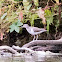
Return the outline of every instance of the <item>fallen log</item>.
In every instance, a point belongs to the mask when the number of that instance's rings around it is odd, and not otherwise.
[[[62,44],[62,38],[58,40],[35,40],[28,43],[22,46],[23,47],[29,48],[30,47],[36,45],[57,45]]]

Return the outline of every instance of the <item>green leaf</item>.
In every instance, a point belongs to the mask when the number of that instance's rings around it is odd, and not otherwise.
[[[22,0],[13,0],[16,1],[24,1]]]
[[[13,28],[15,26],[14,22],[13,24],[9,26],[9,28]]]
[[[34,20],[37,19],[38,15],[36,14],[32,14],[34,15],[30,16],[31,26],[35,25],[34,24]]]
[[[51,17],[47,19],[47,29],[49,33],[49,26],[52,22],[53,24],[53,17]]]
[[[18,26],[22,26],[24,24],[22,22],[18,22],[17,25]]]
[[[37,19],[38,15],[36,14],[34,14],[30,17],[32,20]]]
[[[15,30],[18,34],[20,30],[18,26],[15,26]]]
[[[46,9],[45,12],[45,17],[50,17],[52,14],[50,10]]]
[[[62,11],[61,13],[61,19],[62,17]]]
[[[59,20],[54,20],[54,24],[56,28],[57,27],[59,26]]]
[[[31,3],[29,6],[28,4],[27,10],[29,10],[32,5]]]
[[[3,20],[7,14],[8,13],[4,13],[2,17],[1,16],[1,20]]]
[[[30,2],[27,0],[23,0],[24,9],[27,10],[27,6],[28,7]]]
[[[15,24],[11,24],[13,25],[9,26],[10,28],[10,32],[13,32],[15,29]]]
[[[38,6],[39,4],[38,5],[38,0],[33,0],[35,5]]]
[[[49,33],[49,26],[50,22],[49,21],[51,20],[47,20],[47,30]]]
[[[17,26],[22,26],[23,25],[22,21],[21,23],[19,19],[16,23]]]
[[[13,23],[10,27],[10,32],[13,32],[14,30],[19,33],[20,29],[19,30],[19,26],[23,25],[22,21],[21,23],[20,20],[16,21],[18,22]]]
[[[10,26],[10,32],[13,32],[14,30],[19,33],[19,27],[17,25],[13,24]]]
[[[45,10],[45,17],[47,21],[47,29],[49,33],[49,26],[52,22],[53,24],[53,17],[54,11],[53,13],[53,9],[52,7],[52,12],[48,9]]]
[[[11,30],[10,28],[10,33],[14,31],[13,27]]]

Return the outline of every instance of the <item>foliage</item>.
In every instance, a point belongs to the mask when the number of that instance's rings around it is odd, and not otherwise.
[[[1,29],[0,27],[0,32],[2,36],[0,37],[2,37],[1,41],[3,38],[3,34],[4,36],[6,32],[9,32],[9,30],[10,30],[11,33],[11,29],[13,28],[9,29],[9,27],[9,26],[13,24],[12,23],[16,24],[14,23],[20,24],[18,25],[23,25],[22,24],[21,20],[19,23],[18,18],[18,13],[21,11],[17,11],[21,9],[18,7],[18,9],[14,6],[18,4],[13,1],[8,1],[2,0],[1,3],[2,4],[0,10],[0,23]],[[20,27],[17,25],[18,26],[14,25],[17,27],[15,27],[15,31],[18,32],[19,29],[16,30],[16,28],[18,28]],[[9,2],[13,2],[9,4],[8,2]],[[5,2],[6,2],[6,3],[5,4]],[[7,4],[8,3],[8,6]],[[2,7],[3,6],[5,7]],[[14,29],[14,26],[13,27]]]
[[[46,27],[49,33],[49,26],[52,24],[54,24],[57,30],[57,26],[58,27],[60,22],[59,21],[59,17],[58,19],[59,15],[59,7],[60,5],[59,0],[55,0],[56,2],[55,4],[54,1],[53,1],[54,5],[50,6],[47,4],[44,8],[40,7],[39,6],[39,0],[1,0],[0,3],[0,28],[1,26],[0,31],[1,41],[3,38],[3,34],[4,36],[6,31],[6,33],[10,31],[11,32],[15,31],[14,30],[19,33],[20,31],[20,26],[24,25],[23,24],[23,23],[27,23],[27,21],[29,21],[32,27],[33,25],[34,27],[34,20],[41,19],[44,26],[45,25],[46,26],[45,29]],[[50,3],[48,2],[53,0],[51,0],[50,0],[46,3]],[[61,13],[61,18],[62,16],[62,11]]]
[[[53,13],[48,9],[45,10],[45,15],[47,22],[47,29],[49,32],[49,26],[52,22],[53,24]]]
[[[62,17],[62,11],[61,13],[61,19]]]
[[[19,33],[20,29],[19,26],[23,25],[20,21],[19,19],[17,22],[13,23],[10,27],[11,28],[10,31],[11,32],[15,31],[14,30]]]
[[[34,0],[34,3],[37,7],[39,5],[38,2],[38,0]]]

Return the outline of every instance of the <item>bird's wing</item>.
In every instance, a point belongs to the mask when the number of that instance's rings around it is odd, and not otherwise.
[[[29,33],[31,30],[30,28],[26,28],[26,29]]]
[[[26,29],[27,30],[29,34],[34,35],[35,35],[35,34],[32,28],[31,27]]]
[[[32,27],[33,31],[36,32],[42,31],[46,31],[44,28]]]

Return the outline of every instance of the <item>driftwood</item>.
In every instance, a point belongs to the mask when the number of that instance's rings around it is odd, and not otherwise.
[[[0,46],[0,50],[7,50],[14,54],[18,54],[20,53],[16,51],[20,50],[18,51],[24,51],[25,50],[27,52],[32,52],[34,51],[29,48],[24,47],[22,48],[18,46],[14,46],[14,44],[12,47],[8,46]]]
[[[33,57],[34,57],[38,56],[39,58],[39,54],[41,58],[41,56],[45,57],[44,56],[54,55],[52,56],[58,55],[62,55],[62,53],[55,53],[48,51],[34,51],[29,48],[23,47],[22,48],[18,46],[8,47],[10,46],[0,46],[0,50],[3,51],[4,50],[8,50],[13,53],[15,54],[12,55],[11,53],[10,56],[8,52],[6,53],[7,52],[3,52],[3,56],[5,56],[5,58],[7,54],[7,57],[12,57],[13,55],[13,57],[16,56],[20,57],[18,56],[25,57],[23,56],[27,57],[25,56],[29,55],[31,56],[31,53]],[[17,50],[26,50],[27,52],[26,51],[24,56],[24,53],[20,52],[21,53],[17,52]],[[36,46],[32,48],[39,48],[36,50],[40,49],[43,50],[40,48],[44,48],[40,46]],[[1,51],[0,54],[2,53]],[[46,48],[47,48],[47,47],[46,46]],[[28,51],[29,51],[29,52],[28,53]]]
[[[45,50],[43,51],[50,50],[55,50],[52,48],[56,48],[58,47],[51,45],[53,46],[49,45],[50,46],[34,46],[29,48],[36,51],[40,51]]]
[[[31,47],[35,45],[57,45],[62,44],[62,38],[58,40],[35,40],[28,43],[22,46],[22,47],[26,47],[27,48]]]
[[[29,50],[29,52],[33,52],[33,50],[29,48],[23,47],[21,47],[13,45],[12,48],[18,51],[23,51],[24,50],[28,52]]]
[[[24,51],[22,50],[26,51],[33,52],[35,49],[39,51],[40,50],[51,50],[51,49],[55,50],[60,49],[58,50],[62,50],[62,47],[58,47],[57,49],[56,48],[57,46],[54,45],[61,45],[62,43],[62,38],[58,40],[35,40],[28,43],[22,46],[23,47],[15,46],[10,47],[8,46],[0,46],[0,50],[8,50],[13,53],[15,54],[19,54],[20,53],[16,51],[20,50],[18,51]],[[42,46],[42,45],[46,45],[46,46]],[[49,46],[47,46],[47,45],[48,45]]]
[[[14,54],[18,54],[18,52],[11,47],[7,46],[0,46],[0,50],[8,50]]]
[[[30,49],[35,50],[33,49],[41,48],[41,46],[32,46],[34,47],[30,47]]]

